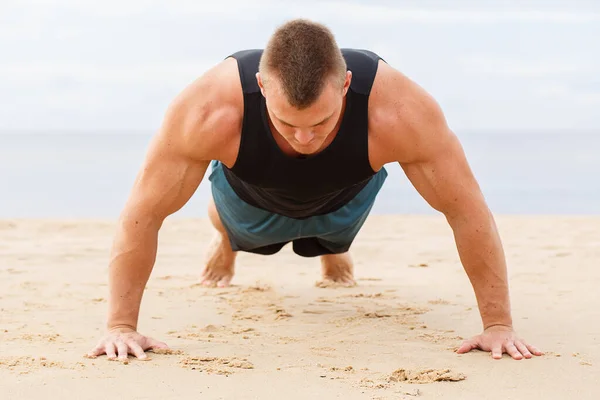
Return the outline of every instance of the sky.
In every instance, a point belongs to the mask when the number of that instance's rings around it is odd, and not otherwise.
[[[457,131],[499,131],[600,130],[600,1],[496,1],[490,0],[412,1],[306,1],[295,3],[284,0],[155,1],[149,0],[2,0],[0,6],[0,131],[75,132],[150,132],[157,129],[170,102],[184,87],[210,67],[237,50],[263,47],[276,26],[292,18],[308,18],[326,24],[333,32],[340,46],[371,49],[422,86],[440,103],[452,128]]]

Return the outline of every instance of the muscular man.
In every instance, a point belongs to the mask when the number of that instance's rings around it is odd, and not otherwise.
[[[89,354],[94,357],[105,353],[110,358],[127,358],[128,353],[146,359],[145,350],[167,346],[136,331],[143,291],[155,262],[158,233],[165,218],[180,209],[189,200],[209,169],[213,197],[208,214],[218,233],[211,245],[202,281],[207,285],[227,286],[233,277],[235,257],[239,251],[273,255],[290,242],[298,256],[321,258],[323,279],[353,285],[353,271],[349,248],[368,215],[375,198],[387,176],[384,165],[398,162],[416,189],[433,208],[443,213],[452,228],[461,260],[474,289],[483,324],[483,333],[465,341],[457,352],[462,353],[479,348],[500,359],[504,351],[517,360],[543,354],[517,337],[513,331],[505,259],[497,228],[456,136],[451,132],[437,103],[420,87],[371,51],[339,48],[331,32],[325,26],[306,20],[292,20],[276,29],[264,50],[244,50],[227,57],[182,91],[172,103],[152,144],[119,221],[110,264],[110,294],[107,334]]]

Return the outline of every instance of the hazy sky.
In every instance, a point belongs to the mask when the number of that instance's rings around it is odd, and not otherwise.
[[[239,49],[263,47],[275,27],[291,17],[307,17],[327,24],[335,34],[340,46],[366,48],[376,51],[391,64],[411,77],[437,98],[454,130],[497,130],[600,129],[600,1],[495,1],[489,0],[455,1],[308,1],[298,2],[261,0],[175,1],[129,0],[1,0],[0,8],[0,131],[17,129],[99,131],[107,130],[153,131],[161,121],[166,106],[181,89],[210,66]]]

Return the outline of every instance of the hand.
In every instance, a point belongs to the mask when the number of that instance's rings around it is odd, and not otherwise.
[[[95,348],[85,355],[88,357],[93,358],[106,353],[108,360],[117,360],[117,354],[119,360],[127,362],[128,358],[128,354],[132,354],[141,360],[147,360],[150,358],[144,352],[149,349],[169,349],[166,344],[140,334],[131,328],[120,327],[111,329],[105,337],[101,339]]]
[[[481,334],[463,342],[462,346],[456,352],[460,354],[466,353],[474,349],[479,349],[487,352],[491,351],[494,359],[501,359],[503,354],[506,353],[516,360],[520,360],[524,357],[528,359],[532,358],[532,354],[538,356],[544,355],[537,348],[528,344],[521,339],[517,337],[512,327],[497,325],[488,328]]]

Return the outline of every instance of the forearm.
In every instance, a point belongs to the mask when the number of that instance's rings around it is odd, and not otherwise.
[[[503,325],[512,326],[509,290],[505,257],[500,237],[492,215],[487,209],[475,212],[471,209],[468,213],[448,219],[453,230],[460,258],[464,268],[473,287],[483,323],[484,329],[494,325]]]
[[[139,311],[144,290],[152,270],[156,258],[158,237],[159,223],[151,219],[133,218],[122,218],[119,223],[118,231],[114,241],[109,270],[109,306],[107,322],[107,329],[123,326],[137,329]]]

